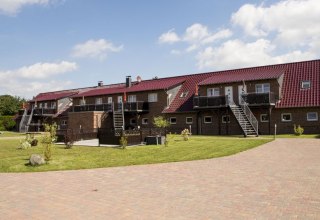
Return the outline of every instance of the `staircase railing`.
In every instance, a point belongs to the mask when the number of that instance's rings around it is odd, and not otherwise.
[[[27,125],[26,126],[26,132],[28,132],[29,126],[32,120],[32,118],[34,109],[33,107],[29,116]]]
[[[26,120],[27,111],[29,110],[25,109],[24,109],[24,114],[23,112],[22,118],[19,125],[19,132],[25,132],[21,130],[23,129],[23,126],[25,131],[26,122],[25,124]]]
[[[240,122],[247,121],[247,119],[241,114],[242,113],[238,111],[237,113],[234,109],[234,108],[230,108],[232,109],[231,110],[238,121],[240,125],[241,126],[243,131],[244,131],[245,135],[247,135],[246,131],[247,129],[247,125],[246,123],[242,123]],[[234,106],[235,107],[236,107],[236,103],[235,105],[234,101],[230,101],[229,99],[228,103],[230,107]]]
[[[241,95],[240,100],[240,105],[242,109],[247,117],[252,126],[256,132],[257,136],[258,134],[258,121],[251,111],[247,104],[243,99]]]

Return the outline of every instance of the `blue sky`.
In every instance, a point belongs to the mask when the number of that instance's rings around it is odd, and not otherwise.
[[[285,0],[281,1],[269,0],[239,0],[235,1],[205,0],[164,0],[158,1],[138,0],[134,1],[112,0],[0,0],[0,94],[9,94],[30,98],[40,92],[82,87],[95,86],[100,79],[106,84],[124,82],[126,75],[131,75],[134,79],[139,75],[144,79],[149,79],[155,76],[162,77],[244,67],[316,59],[320,56],[320,6],[317,0]]]

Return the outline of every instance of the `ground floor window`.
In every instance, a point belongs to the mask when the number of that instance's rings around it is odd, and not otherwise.
[[[317,112],[308,112],[307,115],[307,121],[318,121],[318,116]]]
[[[292,121],[292,118],[291,113],[282,113],[281,116],[281,121],[284,122],[288,122]]]
[[[212,116],[205,116],[204,119],[204,123],[212,123]]]
[[[260,121],[263,122],[269,122],[269,115],[267,114],[260,114]]]
[[[148,123],[148,118],[142,118],[142,124],[147,125]]]
[[[186,124],[192,124],[193,122],[193,118],[191,117],[186,117]]]
[[[230,123],[230,116],[228,115],[223,115],[222,118],[222,123]]]
[[[176,117],[171,117],[170,120],[170,124],[176,124],[177,120]]]
[[[61,123],[61,125],[67,125],[67,120],[62,120]]]
[[[131,118],[130,121],[130,125],[136,125],[136,119],[135,118]]]

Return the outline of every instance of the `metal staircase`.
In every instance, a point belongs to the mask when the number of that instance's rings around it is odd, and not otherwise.
[[[119,131],[120,130],[124,130],[125,125],[124,120],[124,113],[123,108],[123,104],[122,102],[120,106],[120,103],[117,110],[116,111],[113,104],[113,115],[114,129]]]
[[[28,109],[26,109],[25,108],[24,113],[20,122],[19,127],[19,132],[25,133],[23,132],[28,132],[30,123],[31,123],[34,109],[33,107],[29,115],[28,114]]]
[[[254,115],[252,113],[247,104],[242,99],[241,102],[240,106],[238,106],[234,103],[233,102],[228,105],[236,118],[240,126],[244,133],[244,136],[253,135],[258,136],[258,122]]]

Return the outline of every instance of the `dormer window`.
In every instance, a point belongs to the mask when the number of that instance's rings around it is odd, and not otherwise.
[[[301,88],[304,89],[309,89],[311,86],[311,82],[308,80],[304,80],[306,81],[302,81],[301,84]]]
[[[188,95],[188,91],[184,92],[183,91],[180,95],[180,98],[184,98]]]

